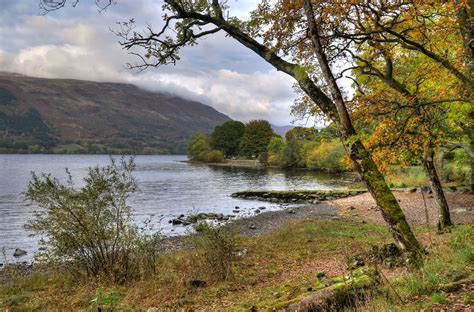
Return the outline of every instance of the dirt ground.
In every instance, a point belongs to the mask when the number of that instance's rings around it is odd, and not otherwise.
[[[418,226],[427,224],[427,214],[428,216],[428,221],[430,225],[436,225],[437,222],[438,210],[435,200],[432,194],[422,194],[421,192],[397,191],[393,192],[406,216],[409,224]],[[382,216],[372,196],[368,192],[360,195],[330,201],[330,204],[338,208],[342,216],[356,220],[377,223],[384,223]],[[450,209],[451,219],[456,224],[465,224],[474,222],[474,194],[471,192],[447,192],[445,193]],[[426,211],[425,208],[425,201],[426,203]]]

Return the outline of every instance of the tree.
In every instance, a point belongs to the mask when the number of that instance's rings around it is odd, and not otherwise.
[[[245,126],[242,122],[238,121],[228,121],[220,125],[215,127],[214,131],[211,135],[211,144],[212,148],[222,151],[227,158],[232,157],[238,155],[239,151],[240,142],[245,130]]]
[[[241,139],[240,146],[240,154],[246,157],[257,157],[263,153],[267,153],[268,146],[272,137],[275,135],[269,122],[265,120],[252,120],[246,124],[244,133]]]
[[[201,133],[196,134],[190,138],[188,145],[188,156],[191,160],[204,161],[205,161],[207,153],[209,153],[211,150],[209,142],[205,135]]]
[[[222,31],[254,52],[276,69],[294,78],[297,85],[305,95],[336,127],[341,141],[354,167],[358,171],[378,205],[396,242],[401,249],[419,253],[423,249],[411,230],[399,205],[358,134],[353,125],[342,93],[332,68],[335,61],[345,55],[334,53],[331,45],[338,42],[331,40],[330,32],[338,32],[337,28],[327,28],[324,24],[328,13],[333,7],[331,3],[317,2],[314,6],[311,0],[295,1],[278,1],[274,4],[267,1],[263,1],[250,20],[245,22],[233,17],[225,17],[226,2],[221,3],[217,0],[207,1],[193,1],[165,0],[163,8],[166,12],[163,27],[156,32],[150,27],[142,33],[136,32],[132,21],[121,24],[121,28],[117,33],[122,39],[121,44],[124,49],[130,50],[139,57],[140,62],[129,67],[142,68],[153,67],[174,63],[179,60],[179,52],[183,47],[195,45],[200,38]],[[134,52],[138,47],[143,49],[142,53]],[[324,84],[318,86],[318,80]],[[263,38],[263,43],[256,39]]]
[[[358,16],[373,24],[362,32],[344,34],[345,37],[354,40],[363,40],[367,38],[371,38],[373,34],[378,34],[378,42],[394,43],[406,50],[426,57],[439,67],[446,70],[461,83],[461,87],[457,87],[459,94],[471,105],[468,117],[464,119],[463,129],[469,138],[466,143],[457,141],[453,143],[463,148],[471,158],[471,189],[474,190],[474,54],[474,25],[473,20],[474,0],[461,0],[441,2],[434,0],[420,2],[412,1],[387,3],[383,2],[359,2],[354,5]]]
[[[359,52],[354,57],[356,63],[351,70],[355,76],[359,92],[354,107],[358,116],[363,115],[366,122],[375,125],[369,143],[376,151],[379,161],[386,164],[399,160],[408,152],[416,158],[420,159],[431,184],[439,209],[438,229],[440,230],[452,225],[449,209],[435,165],[434,152],[442,143],[447,128],[445,120],[447,119],[446,108],[442,104],[458,102],[457,94],[450,91],[453,82],[441,72],[433,70],[431,63],[423,56],[414,57],[403,49],[399,49],[396,43],[379,41],[379,35],[375,34],[358,42],[357,47]],[[363,19],[359,18],[354,21],[354,29],[366,33],[369,26]]]

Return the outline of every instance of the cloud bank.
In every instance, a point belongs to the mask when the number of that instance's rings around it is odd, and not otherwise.
[[[159,26],[161,22],[161,2],[152,0],[118,1],[117,5],[109,8],[105,13],[97,14],[97,8],[90,2],[83,1],[75,8],[67,7],[44,16],[38,16],[38,7],[30,0],[7,0],[0,15],[0,70],[47,78],[64,78],[116,82],[130,82],[148,90],[174,93],[184,97],[200,101],[211,106],[235,119],[245,121],[262,118],[278,125],[288,124],[292,120],[290,109],[295,96],[292,89],[292,79],[284,74],[278,72],[240,44],[220,33],[200,41],[198,46],[183,50],[180,62],[175,66],[165,66],[139,73],[125,69],[124,63],[137,61],[120,48],[117,37],[109,30],[118,21],[125,21],[133,17],[140,22]],[[231,13],[244,17],[256,5],[256,1],[251,0],[232,3]]]

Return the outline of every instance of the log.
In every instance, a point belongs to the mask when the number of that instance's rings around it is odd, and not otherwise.
[[[361,295],[366,290],[379,284],[379,275],[377,269],[371,266],[367,266],[356,269],[346,276],[341,276],[329,279],[320,280],[315,282],[314,286],[303,291],[297,288],[287,287],[287,294],[281,296],[275,300],[259,305],[256,310],[261,311],[286,311],[290,312],[317,311],[331,311],[348,304],[355,298]]]

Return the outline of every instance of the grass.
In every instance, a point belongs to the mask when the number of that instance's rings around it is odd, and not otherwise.
[[[418,166],[414,166],[410,167],[405,167],[394,171],[387,176],[388,184],[389,182],[390,187],[398,188],[415,187],[420,187],[428,184],[428,180],[424,171],[422,167]]]
[[[474,306],[474,299],[468,290],[457,286],[457,282],[470,280],[471,282],[474,277],[474,225],[457,225],[452,232],[435,238],[435,243],[426,258],[424,266],[421,270],[410,272],[392,280],[390,285],[383,286],[366,302],[361,303],[358,307],[351,310],[360,311],[408,311],[431,310],[438,304],[442,305],[450,302],[449,293],[455,298],[458,303],[468,306]]]
[[[210,278],[209,268],[199,255],[204,250],[196,249],[181,250],[163,255],[158,259],[158,273],[154,277],[120,286],[111,286],[106,283],[87,281],[79,282],[67,274],[36,274],[0,287],[0,308],[12,311],[89,311],[97,308],[99,304],[105,312],[113,306],[125,311],[145,310],[154,307],[163,310],[184,310],[203,309],[217,311],[248,311],[254,306],[274,300],[282,291],[306,288],[314,283],[319,272],[324,272],[329,276],[336,276],[345,273],[345,261],[351,255],[369,250],[372,246],[392,241],[388,232],[383,226],[342,221],[313,221],[305,220],[291,223],[268,234],[251,238],[236,237],[236,245],[242,256],[233,264],[233,279],[221,281]],[[434,237],[423,270],[409,272],[391,280],[391,287],[386,282],[364,302],[358,302],[355,311],[414,311],[421,308],[428,309],[434,305],[448,303],[450,299],[440,287],[470,277],[474,271],[474,229],[472,225],[462,225],[454,228],[452,233]],[[205,287],[190,287],[191,280],[207,281]],[[473,300],[472,296],[460,293],[461,300]],[[422,239],[427,238],[422,228],[416,231]]]
[[[194,309],[200,307],[207,307],[212,310],[238,310],[247,309],[260,302],[273,299],[275,290],[285,284],[302,285],[313,283],[318,271],[326,271],[329,276],[338,275],[345,267],[345,259],[349,255],[369,248],[371,244],[380,243],[390,240],[390,236],[384,227],[375,225],[337,221],[300,221],[288,225],[269,234],[252,238],[237,238],[238,249],[245,254],[233,267],[233,279],[225,281],[217,281],[210,279],[208,269],[198,256],[201,250],[183,250],[164,255],[159,259],[158,274],[152,278],[113,288],[121,309],[144,310],[153,307],[164,309]],[[62,310],[87,311],[94,307],[98,294],[109,294],[112,288],[104,284],[89,282],[77,283],[72,276],[51,274],[43,275],[39,274],[20,279],[12,284],[0,286],[0,309],[9,307],[11,311],[19,310],[26,311]],[[190,280],[202,280],[207,282],[206,287],[190,287]]]

